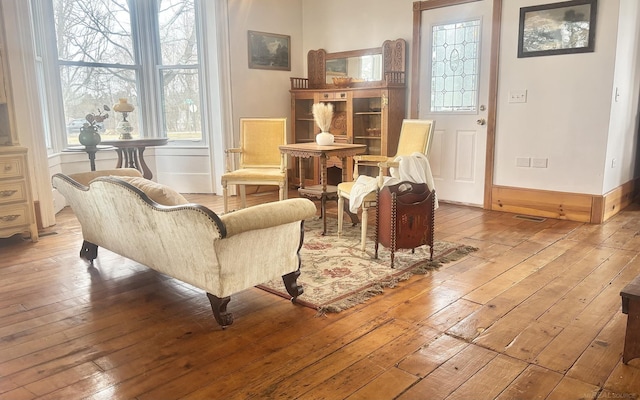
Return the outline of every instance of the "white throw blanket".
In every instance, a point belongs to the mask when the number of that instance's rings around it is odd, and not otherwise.
[[[427,158],[423,153],[416,152],[408,156],[398,156],[393,160],[400,163],[398,168],[390,168],[391,177],[384,177],[383,186],[388,186],[396,184],[403,181],[409,181],[415,183],[426,183],[430,191],[435,188],[435,186],[429,162]],[[378,189],[378,178],[364,175],[360,175],[355,181],[350,194],[350,203],[349,208],[352,213],[356,213],[366,195]],[[435,201],[435,207],[438,207],[437,195]]]

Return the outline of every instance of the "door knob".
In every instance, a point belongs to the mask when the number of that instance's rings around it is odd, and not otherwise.
[[[486,120],[483,118],[478,119],[476,122],[478,125],[484,125],[486,124]]]

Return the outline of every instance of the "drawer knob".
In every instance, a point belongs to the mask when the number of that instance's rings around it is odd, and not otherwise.
[[[3,190],[5,191],[0,191],[0,198],[5,198],[10,197],[16,193],[17,193],[17,190]]]
[[[6,164],[4,167],[4,171],[7,172],[11,171],[12,170],[12,166],[10,164]]]
[[[8,215],[0,217],[0,220],[4,222],[10,222],[15,220],[20,217],[20,215],[12,214],[10,215]]]

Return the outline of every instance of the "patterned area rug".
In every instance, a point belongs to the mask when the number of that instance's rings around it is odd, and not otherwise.
[[[383,293],[384,288],[395,286],[397,282],[408,279],[412,274],[423,274],[445,263],[459,259],[478,249],[468,246],[438,241],[434,245],[434,260],[429,262],[429,246],[420,246],[412,255],[411,250],[400,249],[395,252],[395,269],[390,269],[390,251],[380,244],[378,251],[378,260],[373,257],[375,252],[374,241],[375,228],[371,230],[364,253],[360,249],[360,225],[353,227],[345,222],[341,238],[337,234],[337,224],[335,220],[327,220],[327,235],[322,235],[322,223],[319,219],[305,220],[305,233],[304,244],[301,250],[301,274],[297,282],[303,286],[304,293],[297,298],[297,303],[316,309],[321,313],[341,311],[359,304],[376,295]],[[281,278],[258,286],[260,288],[286,298],[290,298],[285,289]]]

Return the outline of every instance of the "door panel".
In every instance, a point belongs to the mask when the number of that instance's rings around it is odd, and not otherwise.
[[[464,204],[482,206],[484,199],[485,162],[487,141],[486,127],[490,69],[492,0],[483,0],[422,11],[421,21],[418,114],[418,118],[435,120],[435,137],[429,157],[439,199]]]

